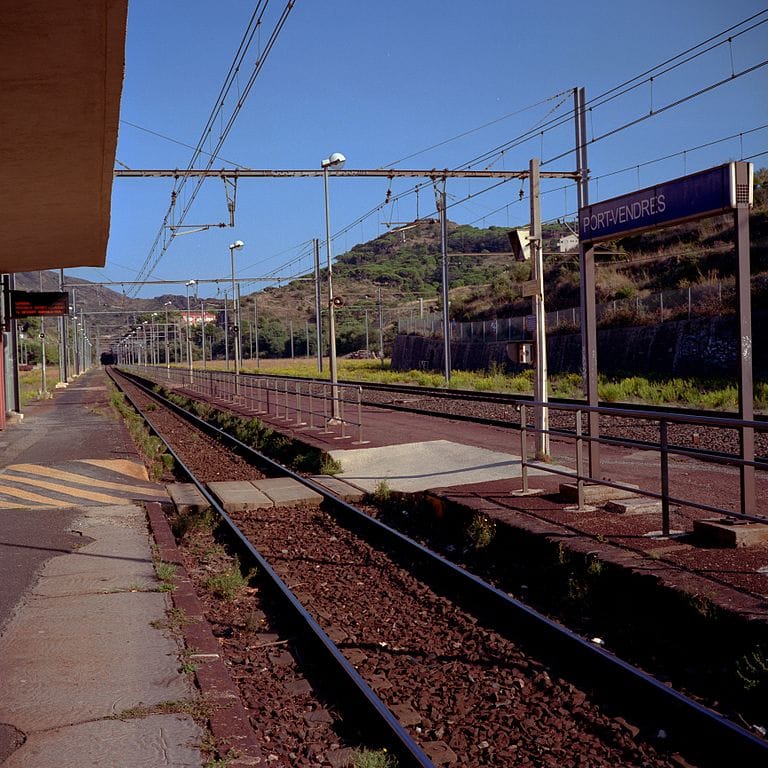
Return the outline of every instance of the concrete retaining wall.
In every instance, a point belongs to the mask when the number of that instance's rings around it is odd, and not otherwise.
[[[669,322],[653,326],[602,329],[598,333],[598,369],[606,375],[632,374],[658,374],[666,376],[734,376],[737,371],[739,350],[736,317],[728,316]],[[443,339],[409,335],[397,335],[393,351],[392,366],[395,370],[419,369],[443,371]],[[453,342],[451,346],[452,368],[462,370],[487,370],[494,364],[509,371],[519,370],[524,367],[510,361],[508,351],[512,352],[507,342],[469,343]],[[577,372],[581,371],[581,339],[579,334],[548,335],[548,365],[550,373]],[[768,337],[760,332],[768,321],[768,311],[753,312],[753,364],[755,378],[768,378]]]

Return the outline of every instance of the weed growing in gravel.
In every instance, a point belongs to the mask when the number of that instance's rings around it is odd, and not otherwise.
[[[181,634],[183,627],[194,622],[186,613],[183,608],[174,607],[166,610],[166,620],[158,620],[150,622],[150,626],[156,629],[165,630],[178,635]]]
[[[214,596],[224,600],[230,600],[235,598],[248,584],[249,580],[254,574],[253,572],[249,573],[247,577],[242,575],[239,564],[234,563],[222,571],[210,577],[206,582],[206,589],[212,592]]]
[[[760,689],[768,690],[768,656],[763,648],[758,645],[754,650],[743,656],[736,662],[736,674],[744,691],[756,691]]]
[[[117,720],[126,720],[139,719],[158,714],[188,714],[197,722],[205,722],[217,708],[216,704],[201,697],[193,699],[182,699],[171,701],[166,701],[150,706],[141,705],[124,710],[104,719]]]
[[[173,579],[178,567],[174,564],[161,561],[155,561],[154,565],[156,574],[161,583],[160,591],[170,591],[174,590]]]
[[[328,475],[335,475],[340,473],[342,469],[340,462],[330,456],[330,455],[323,453],[319,468],[319,474]]]
[[[188,532],[201,530],[212,531],[216,525],[217,519],[212,510],[210,508],[201,512],[193,511],[178,514],[172,523],[172,531],[177,539],[182,539]]]
[[[381,480],[376,486],[373,492],[372,496],[373,502],[385,504],[392,500],[392,490],[386,480]]]
[[[465,533],[468,545],[472,549],[476,551],[488,547],[492,542],[496,533],[496,529],[495,522],[482,513],[475,513],[465,529]]]
[[[369,750],[364,748],[355,751],[353,758],[353,764],[354,768],[397,768],[398,762],[395,756],[387,752],[387,749],[377,750]]]
[[[151,435],[147,429],[144,421],[128,404],[124,395],[115,390],[110,395],[110,402],[124,421],[131,436],[139,451],[144,458],[147,465],[150,476],[153,480],[159,480],[165,471],[172,471],[174,464],[174,458],[166,452],[164,444],[158,438]]]

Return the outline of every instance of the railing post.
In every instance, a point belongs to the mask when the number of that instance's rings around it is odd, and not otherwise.
[[[580,409],[576,411],[575,433],[576,435],[576,462],[577,484],[577,504],[579,510],[583,510],[585,505],[584,492],[583,469],[583,444],[582,421],[582,413]]]
[[[527,494],[529,490],[528,485],[527,456],[527,413],[526,406],[523,402],[520,406],[520,423],[521,445],[521,467],[522,493]]]
[[[330,433],[331,431],[328,426],[329,421],[328,406],[328,386],[324,382],[322,386],[323,414],[323,420],[324,424],[323,429],[323,433],[326,434]]]
[[[666,537],[670,535],[670,515],[669,492],[668,442],[668,423],[664,418],[660,422],[660,447],[661,483],[662,505],[662,535]]]
[[[358,385],[357,396],[358,427],[358,435],[357,444],[364,444],[362,428],[362,387]]]
[[[296,382],[295,385],[296,409],[296,426],[305,426],[306,422],[303,421],[302,417],[301,394],[301,382]]]
[[[314,430],[314,406],[313,389],[313,385],[311,381],[308,387],[309,409],[309,429]]]

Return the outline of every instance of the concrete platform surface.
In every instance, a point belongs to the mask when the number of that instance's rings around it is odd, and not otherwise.
[[[208,488],[227,512],[238,512],[273,507],[274,503],[266,494],[256,488],[248,481],[219,481],[208,483]]]
[[[342,471],[338,477],[372,493],[381,482],[386,482],[390,490],[402,492],[417,492],[433,488],[468,484],[521,477],[521,458],[513,454],[503,453],[446,440],[429,441],[409,443],[401,445],[330,451],[330,455],[342,465]],[[543,474],[540,470],[529,469],[529,475]]]
[[[362,500],[365,494],[363,490],[335,476],[325,475],[317,475],[309,478],[314,482],[343,500],[352,503],[357,502]]]
[[[274,478],[251,481],[253,486],[272,500],[275,506],[287,506],[295,504],[318,506],[322,503],[323,499],[322,495],[308,488],[296,480],[288,477],[284,478]]]
[[[147,532],[136,525],[144,512],[136,507],[124,511],[128,525],[115,514],[105,515],[99,510],[87,509],[72,525],[94,541],[76,551],[48,561],[24,608],[10,622],[0,640],[0,720],[28,734],[114,716],[140,705],[146,706],[189,697],[193,694],[185,678],[177,672],[178,645],[150,624],[164,620],[168,602],[166,593],[140,590],[155,587]]]
[[[140,719],[88,722],[33,735],[2,764],[3,768],[82,768],[86,766],[145,768],[156,768],[160,766],[173,766],[177,768],[198,768],[201,764],[199,751],[195,745],[199,736],[197,726],[189,716],[173,715],[155,715]],[[130,762],[126,762],[126,756],[130,756]]]
[[[173,483],[165,486],[166,490],[171,498],[178,511],[182,513],[197,512],[203,512],[211,506],[194,483]]]
[[[200,748],[204,738],[202,729],[183,713],[198,696],[180,669],[178,640],[158,627],[167,622],[168,594],[158,590],[145,511],[135,500],[168,499],[163,486],[150,482],[123,423],[114,417],[109,405],[109,391],[103,371],[90,371],[49,400],[29,404],[26,419],[0,433],[0,538],[4,547],[0,563],[0,631],[0,761],[4,768],[73,768],[87,765],[198,768],[204,764]],[[150,708],[162,703],[162,714]]]
[[[768,543],[768,524],[763,523],[747,522],[721,518],[716,519],[696,520],[693,523],[694,537],[706,545],[729,548],[740,548]]]

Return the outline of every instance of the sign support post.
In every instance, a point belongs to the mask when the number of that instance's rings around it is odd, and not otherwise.
[[[536,329],[535,334],[535,398],[539,404],[535,410],[536,444],[536,458],[540,460],[548,459],[550,451],[549,427],[547,379],[546,317],[544,309],[544,298],[543,251],[541,221],[539,159],[531,159],[529,168],[531,228],[529,241],[533,266],[533,281],[536,285],[536,290],[533,296],[534,313]]]
[[[743,189],[746,184],[751,192],[750,178],[739,178],[739,172],[746,170],[737,166],[736,173],[736,206],[734,214],[735,238],[737,257],[737,274],[736,278],[739,349],[739,418],[751,422],[754,418],[753,379],[753,341],[751,320],[749,211],[748,194],[744,200],[739,194],[739,188]],[[742,514],[755,514],[755,464],[740,464],[741,510]],[[740,457],[743,462],[754,462],[755,454],[754,431],[753,427],[742,427],[740,434]]]
[[[628,234],[732,212],[735,230],[738,352],[739,358],[738,380],[739,419],[752,422],[754,416],[750,279],[749,210],[752,204],[753,168],[751,163],[740,161],[729,163],[594,204],[581,206],[579,212],[580,249],[582,264],[582,284],[586,293],[583,304],[585,324],[582,329],[583,346],[589,391],[588,402],[590,406],[597,402],[596,346],[591,346],[596,320],[594,305],[594,243],[624,237]],[[740,502],[742,513],[752,515],[755,509],[754,427],[741,425],[740,430]],[[590,475],[595,478],[595,466],[590,460]],[[590,437],[595,436],[590,422]]]

